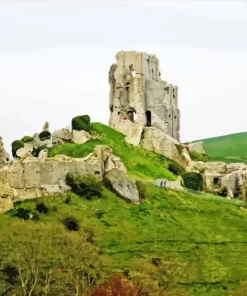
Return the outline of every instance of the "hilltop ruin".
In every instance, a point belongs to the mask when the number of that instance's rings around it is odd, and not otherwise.
[[[161,73],[159,67],[159,60],[155,55],[151,55],[144,52],[130,51],[121,51],[116,54],[116,59],[117,63],[111,65],[109,73],[110,94],[109,96],[110,118],[109,125],[127,135],[127,129],[136,130],[137,135],[140,127],[154,127],[158,128],[165,133],[178,141],[180,140],[179,129],[180,131],[180,112],[178,108],[178,87],[168,83],[161,79]]]

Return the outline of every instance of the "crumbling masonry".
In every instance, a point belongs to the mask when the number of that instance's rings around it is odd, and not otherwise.
[[[159,67],[159,61],[156,56],[145,53],[133,51],[121,51],[116,54],[116,59],[117,63],[111,65],[109,73],[110,95],[110,120],[109,125],[117,129],[125,122],[132,122],[145,127],[151,126],[158,128],[173,138],[179,141],[180,117],[180,112],[178,108],[178,87],[169,84],[165,81],[161,80],[161,73]]]

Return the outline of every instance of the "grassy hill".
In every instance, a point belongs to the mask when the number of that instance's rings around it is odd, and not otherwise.
[[[247,163],[247,132],[241,132],[243,133],[239,133],[233,134],[217,137],[200,140],[201,141],[203,141],[204,145],[205,152],[209,155],[210,159],[215,160],[217,160],[227,162],[242,162]]]
[[[111,273],[124,272],[131,268],[134,258],[140,258],[147,260],[154,258],[169,258],[186,264],[187,270],[178,282],[177,286],[184,287],[188,295],[213,296],[226,296],[239,286],[241,280],[247,280],[247,212],[241,209],[242,202],[238,200],[230,200],[203,193],[197,194],[186,191],[180,192],[159,188],[148,184],[147,180],[162,177],[173,179],[177,178],[168,169],[169,160],[156,154],[125,143],[124,136],[110,128],[96,122],[93,126],[94,131],[101,135],[100,139],[90,141],[82,145],[66,144],[58,146],[50,150],[50,155],[63,154],[75,157],[82,157],[91,152],[97,144],[107,144],[112,148],[114,154],[121,157],[129,171],[130,176],[136,179],[142,179],[146,184],[146,197],[139,206],[127,203],[116,196],[108,190],[104,188],[102,198],[90,200],[70,194],[71,202],[65,203],[66,196],[62,195],[42,199],[48,208],[48,213],[39,214],[39,220],[32,223],[54,226],[61,223],[64,218],[71,216],[77,219],[82,228],[93,229],[93,235],[92,244],[100,248],[103,257],[109,260],[107,267]],[[20,219],[13,216],[19,208],[34,210],[40,200],[36,199],[16,204],[14,209],[0,216],[0,244],[2,239],[1,233],[8,230],[9,226]],[[22,227],[24,229],[27,222],[23,222]],[[0,265],[2,259],[0,251]],[[172,296],[180,295],[176,293]]]

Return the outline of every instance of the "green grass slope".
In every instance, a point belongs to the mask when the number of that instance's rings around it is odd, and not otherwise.
[[[74,196],[70,204],[64,203],[64,197],[60,196],[47,198],[45,202],[49,209],[48,214],[40,214],[40,220],[34,223],[44,222],[48,224],[60,222],[65,217],[72,215],[78,219],[83,227],[93,227],[95,234],[94,242],[110,260],[109,269],[113,272],[119,272],[128,269],[134,258],[161,258],[166,257],[178,259],[186,263],[189,269],[186,280],[179,283],[188,290],[188,295],[212,296],[229,295],[230,291],[238,286],[240,279],[247,279],[247,214],[239,208],[241,202],[200,194],[196,195],[191,193],[170,191],[149,185],[147,189],[147,200],[138,206],[126,203],[107,190],[104,190],[104,197],[98,200],[88,201],[82,198]],[[19,218],[11,217],[19,206],[34,210],[37,200],[29,200],[17,205],[15,209],[0,216],[0,229],[6,227],[7,223],[11,223]]]
[[[93,131],[94,132],[100,135],[100,139],[90,140],[84,144],[66,144],[57,146],[53,148],[49,151],[49,156],[54,156],[58,154],[63,154],[68,156],[77,158],[84,157],[93,151],[94,148],[98,145],[107,145],[113,150],[113,154],[121,158],[128,170],[129,174],[137,179],[147,179],[166,178],[169,180],[174,180],[177,178],[168,170],[168,166],[171,161],[162,156],[140,148],[126,143],[124,135],[109,127],[100,123],[92,123]]]
[[[200,140],[203,141],[204,147],[205,152],[207,153],[211,160],[217,160],[227,162],[242,162],[247,163],[247,132],[233,134],[217,137]],[[195,142],[197,141],[192,141]]]

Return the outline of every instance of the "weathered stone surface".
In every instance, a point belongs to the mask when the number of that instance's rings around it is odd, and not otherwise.
[[[91,138],[89,133],[88,132],[83,130],[79,131],[73,130],[72,133],[72,142],[76,144],[82,144],[86,142]]]
[[[147,53],[132,51],[121,51],[116,54],[116,59],[117,63],[112,65],[109,72],[110,95],[109,105],[111,113],[110,118],[110,126],[118,129],[123,121],[127,119],[140,125],[157,127],[175,139],[179,140],[180,118],[180,113],[178,107],[178,88],[160,79],[159,60],[155,55],[148,55]]]
[[[238,194],[243,183],[245,183],[247,179],[247,166],[242,163],[235,163],[229,164],[221,162],[193,162],[193,170],[204,174],[205,179],[207,188],[212,190],[216,190],[221,187],[226,187],[227,191],[227,195],[232,198]]]
[[[115,125],[115,129],[116,129],[123,134],[126,135],[125,139],[127,143],[129,143],[136,146],[139,145],[144,127],[145,126],[135,123],[134,123],[129,120],[126,120],[119,124],[117,124]]]
[[[112,187],[112,188],[116,193],[119,196],[132,202],[138,203],[140,201],[139,198],[139,193],[135,183],[131,180],[128,177],[124,172],[120,171],[114,168],[112,169],[106,173],[105,177],[105,181],[107,185]]]
[[[184,188],[181,184],[181,178],[179,178],[175,181],[169,181],[165,179],[158,179],[152,182],[155,185],[159,187],[168,188],[166,189],[180,190],[184,190]]]
[[[0,137],[0,168],[4,167],[8,162],[10,158],[10,156],[6,151],[4,147],[3,140],[2,142],[2,137]]]
[[[28,148],[22,147],[24,148],[21,148],[16,151],[16,155],[21,158],[25,158],[31,155],[30,149]]]
[[[72,140],[72,133],[69,129],[63,128],[64,129],[57,130],[53,132],[52,137],[52,141],[53,145],[64,144],[62,143],[71,142]]]
[[[44,149],[40,151],[38,157],[39,159],[45,161],[43,160],[47,159],[48,155],[48,149]]]
[[[204,152],[203,146],[203,142],[201,140],[200,142],[192,143],[189,144],[188,147],[189,145],[189,150],[192,151],[194,151],[198,153],[203,154]]]
[[[112,151],[108,146],[100,145],[95,147],[94,151],[85,157],[83,158],[71,158],[64,155],[58,155],[52,158],[32,157],[28,157],[23,160],[18,159],[14,159],[11,165],[3,167],[0,171],[0,211],[5,211],[13,206],[13,201],[17,201],[39,197],[43,195],[51,195],[64,192],[71,189],[66,184],[66,177],[68,173],[75,173],[80,177],[88,174],[97,175],[101,180],[105,174],[113,170],[113,169],[124,175],[124,179],[126,186],[133,186],[129,188],[134,192],[134,200],[136,196],[136,193],[133,188],[135,188],[135,184],[130,181],[126,174],[127,170],[119,157],[112,155]],[[122,193],[126,193],[126,198],[130,198],[128,188]],[[4,201],[1,200],[2,197]]]
[[[174,139],[159,129],[154,127],[146,127],[143,132],[140,144],[140,146],[148,150],[161,154],[170,159],[175,161],[176,162],[181,166],[186,169],[186,170],[191,168],[192,163],[190,157],[188,153],[185,149],[182,152],[175,146],[180,144]]]

